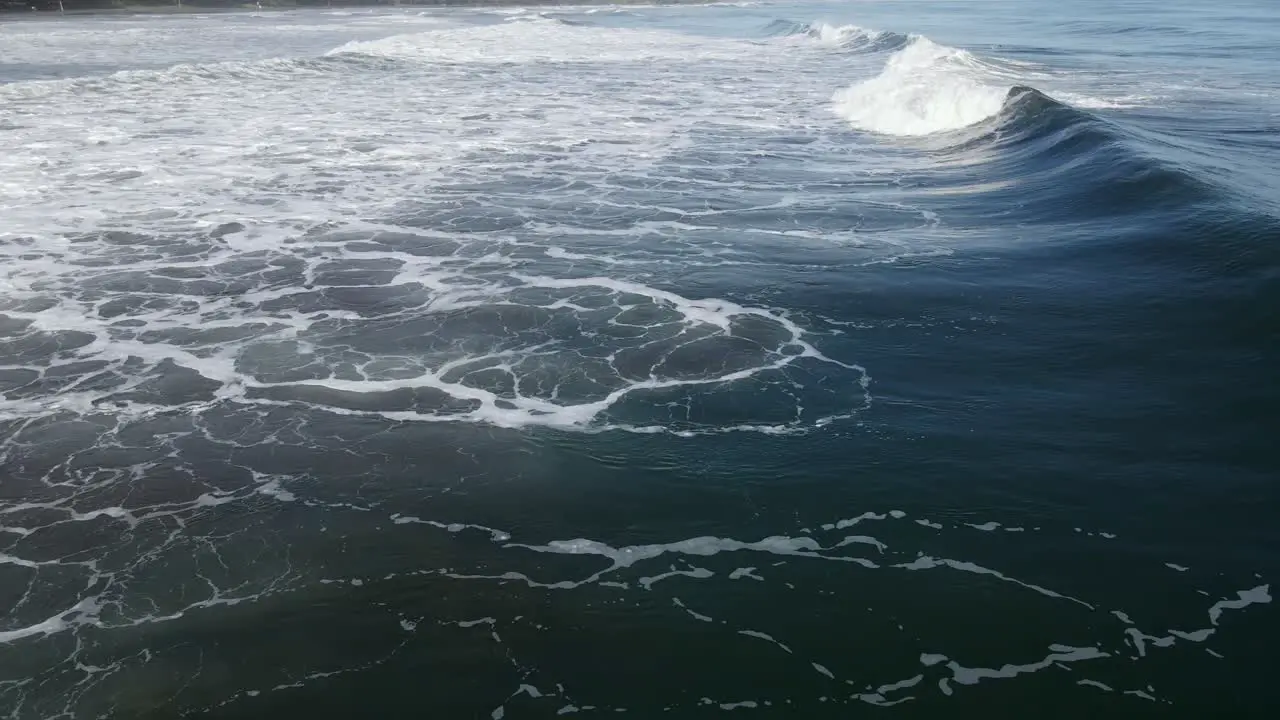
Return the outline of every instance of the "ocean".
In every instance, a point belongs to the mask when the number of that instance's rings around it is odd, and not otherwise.
[[[1272,583],[1280,572],[1280,11],[1272,0],[870,0],[661,6],[316,9],[285,12],[0,16],[0,718],[332,718],[759,717],[1270,717],[1279,706]]]

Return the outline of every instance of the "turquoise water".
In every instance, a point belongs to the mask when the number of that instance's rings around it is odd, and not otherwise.
[[[414,8],[15,20],[0,23],[0,627],[0,717],[539,717],[576,715],[848,717],[851,713],[1260,717],[1268,710],[1277,562],[1275,427],[1280,161],[1279,17],[1269,3],[904,1],[444,10]]]

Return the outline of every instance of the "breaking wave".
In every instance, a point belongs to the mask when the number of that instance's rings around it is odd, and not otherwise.
[[[1000,203],[1007,218],[1038,222],[1068,217],[1084,206],[1097,218],[1144,213],[1194,213],[1203,202],[1223,201],[1228,189],[1210,184],[1200,172],[1158,151],[1162,144],[1177,146],[1177,138],[1154,138],[1126,126],[1123,120],[1098,116],[1091,109],[1118,107],[1118,103],[1033,87],[1027,83],[1041,79],[1017,67],[940,44],[922,36],[912,36],[906,45],[889,56],[879,74],[834,93],[833,110],[857,129],[878,135],[915,140],[954,170],[944,178],[932,177],[937,192],[980,192],[990,201]]]
[[[890,57],[880,74],[835,93],[833,100],[836,112],[858,129],[892,136],[918,136],[960,129],[992,117],[1003,107],[1009,86],[997,84],[984,75],[983,63],[966,51],[940,45],[922,36],[917,36]]]
[[[888,31],[870,29],[854,25],[834,25],[823,22],[815,23],[799,23],[787,20],[775,20],[766,26],[764,30],[765,34],[772,37],[802,37],[829,47],[865,52],[896,50],[908,44],[915,36]]]
[[[999,118],[1011,98],[1047,76],[1031,72],[1017,61],[978,57],[968,51],[939,44],[923,36],[870,31],[854,26],[833,27],[822,25],[803,28],[829,44],[845,47],[874,42],[876,49],[894,50],[879,73],[834,93],[832,99],[835,112],[857,129],[883,135],[909,137],[951,132]],[[1051,93],[1054,102],[1087,109],[1118,109],[1138,106],[1148,98],[1130,95],[1102,98],[1054,89]]]

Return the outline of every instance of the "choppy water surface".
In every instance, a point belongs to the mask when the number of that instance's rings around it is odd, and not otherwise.
[[[886,2],[356,11],[3,19],[0,40],[0,717],[543,717],[560,714],[701,717],[737,710],[765,717],[845,717],[870,703],[907,717],[953,712],[1251,716],[1275,708],[1270,689],[1280,498],[1274,442],[1280,287],[1279,17],[1268,2]]]

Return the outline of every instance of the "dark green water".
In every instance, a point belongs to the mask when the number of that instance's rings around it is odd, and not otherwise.
[[[0,198],[0,717],[704,717],[728,712],[786,719],[860,716],[1263,717],[1274,711],[1271,582],[1279,567],[1275,368],[1280,345],[1275,62],[1267,4],[1242,0],[1207,9],[1145,3],[876,3],[515,11],[393,11],[10,22],[0,34]]]

